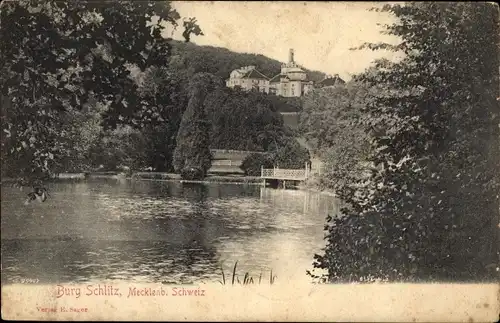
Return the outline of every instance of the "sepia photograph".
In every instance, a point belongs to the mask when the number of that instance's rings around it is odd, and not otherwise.
[[[403,322],[496,322],[500,316],[500,9],[494,2],[399,2],[60,0],[7,0],[0,2],[1,212],[1,315],[6,320],[290,321]]]

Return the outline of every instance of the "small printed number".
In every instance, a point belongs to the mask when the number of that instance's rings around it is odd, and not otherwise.
[[[16,283],[27,284],[35,284],[39,282],[39,279],[27,278],[15,278],[11,280]]]

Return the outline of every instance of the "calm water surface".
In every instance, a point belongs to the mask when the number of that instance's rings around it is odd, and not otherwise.
[[[337,207],[333,197],[295,190],[276,190],[259,186],[224,184],[185,184],[174,182],[135,181],[110,179],[71,183],[54,183],[49,186],[51,197],[44,203],[23,204],[28,192],[3,185],[1,195],[1,245],[2,285],[20,278],[33,278],[45,283],[91,282],[117,280],[121,281],[179,283],[213,282],[221,280],[221,265],[228,276],[236,260],[240,275],[247,271],[253,276],[268,277],[271,269],[278,279],[310,280],[305,271],[312,268],[313,255],[324,247],[323,228],[327,214],[335,211]]]

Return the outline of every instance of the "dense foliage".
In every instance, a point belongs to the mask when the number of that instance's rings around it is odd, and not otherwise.
[[[267,57],[263,55],[259,55],[246,53],[236,53],[223,48],[208,46],[198,46],[192,43],[186,43],[173,41],[173,57],[187,70],[193,75],[200,72],[204,72],[213,74],[225,80],[233,70],[245,66],[254,65],[262,73],[270,78],[280,73],[282,63],[276,60]],[[316,71],[311,71],[306,69],[311,80],[315,81],[319,81],[323,79],[326,74]]]
[[[147,70],[141,79],[139,88],[140,94],[144,101],[151,103],[148,109],[141,109],[142,117],[147,119],[135,123],[135,128],[141,131],[146,139],[146,149],[147,159],[144,166],[150,167],[156,171],[173,171],[173,153],[176,146],[176,141],[177,135],[183,114],[187,106],[188,100],[188,87],[189,81],[184,72],[171,64],[168,68],[164,67],[154,67]]]
[[[361,178],[369,168],[367,160],[372,151],[371,141],[373,137],[367,131],[371,129],[367,124],[366,114],[362,110],[370,101],[374,94],[383,91],[380,84],[372,86],[360,81],[351,81],[346,84],[338,84],[333,87],[315,89],[304,97],[303,111],[300,113],[299,130],[311,147],[314,154],[324,161],[325,165],[319,182],[322,188],[334,189],[349,182],[354,179]]]
[[[299,112],[302,108],[302,103],[301,98],[295,97],[283,97],[272,94],[268,94],[267,97],[268,99],[278,112]]]
[[[383,9],[392,12],[398,20],[395,24],[387,27],[388,33],[399,36],[403,42],[394,48],[386,44],[366,44],[371,49],[386,48],[405,51],[406,57],[398,63],[377,62],[378,73],[364,75],[359,79],[370,84],[384,83],[390,91],[373,96],[373,101],[366,105],[369,126],[384,122],[383,132],[373,134],[373,153],[368,160],[381,168],[373,171],[370,180],[346,184],[336,191],[347,205],[340,216],[329,218],[327,244],[324,254],[316,256],[315,266],[328,270],[327,281],[354,281],[380,279],[417,281],[462,281],[496,279],[499,266],[499,192],[500,161],[499,148],[499,60],[498,7],[488,3],[439,3],[427,2],[387,6]]]
[[[236,89],[234,90],[221,85],[207,97],[206,107],[207,115],[211,124],[210,139],[210,147],[214,149],[224,149],[254,151],[266,151],[277,148],[275,147],[287,133],[283,123],[283,119],[272,104],[267,95],[257,92],[247,92]]]
[[[2,112],[2,177],[15,177],[24,185],[33,185],[62,172],[101,169],[111,170],[121,165],[132,169],[149,168],[159,171],[173,171],[173,157],[182,117],[188,105],[190,80],[198,72],[214,72],[221,77],[226,78],[232,69],[245,65],[262,65],[279,72],[280,63],[258,55],[232,53],[224,49],[203,47],[162,38],[163,21],[175,27],[181,16],[166,2],[158,3],[129,1],[99,2],[20,1],[3,3],[1,14],[2,54],[1,94]],[[232,92],[221,83],[204,105],[208,121],[212,123],[209,134],[211,148],[250,150],[268,150],[277,145],[286,132],[280,115],[276,111],[297,111],[300,101],[255,93]],[[195,18],[183,21],[185,41],[189,41],[191,35],[202,35]],[[223,102],[222,106],[210,105],[210,102]],[[123,131],[136,139],[122,137]],[[150,21],[152,16],[159,16],[158,20]]]
[[[2,176],[13,176],[23,184],[32,185],[65,169],[68,156],[74,156],[76,151],[88,150],[78,145],[87,143],[78,139],[79,110],[92,98],[106,108],[102,113],[104,125],[114,128],[120,124],[136,125],[142,122],[149,122],[151,118],[161,116],[154,103],[140,96],[137,83],[131,75],[131,68],[136,68],[143,71],[150,66],[167,66],[170,52],[169,41],[161,36],[164,21],[175,27],[181,16],[166,2],[116,1],[112,2],[54,1],[21,1],[2,2],[0,31],[2,35],[1,53],[2,57],[1,78],[2,110],[2,167]],[[154,16],[159,18],[154,24],[150,19]],[[199,30],[191,28],[195,34]]]
[[[127,169],[131,171],[136,171],[142,169],[146,163],[147,158],[146,143],[147,138],[139,131],[129,126],[118,126],[117,128],[99,132],[99,137],[89,151],[90,158],[89,159],[92,163],[92,170],[99,169],[113,171]],[[80,171],[83,169],[79,168],[73,171]]]
[[[272,156],[270,153],[252,153],[247,156],[242,162],[240,168],[244,171],[246,176],[261,176],[261,168],[273,168],[274,164]]]
[[[301,146],[298,141],[293,138],[285,137],[280,144],[276,150],[273,154],[273,161],[276,167],[286,169],[301,169],[305,168],[306,163],[310,163],[310,156],[309,152],[306,148]]]
[[[203,180],[203,179],[206,175],[206,171],[205,171],[200,167],[196,167],[186,166],[180,171],[181,177],[184,180]]]
[[[306,164],[310,162],[310,155],[308,150],[300,145],[295,139],[287,136],[281,138],[279,143],[275,150],[262,153],[254,153],[247,156],[243,161],[240,167],[245,173],[246,175],[253,176],[259,176],[261,172],[261,168],[270,168],[274,167],[286,169],[304,169]]]
[[[205,102],[207,95],[220,86],[220,80],[207,73],[199,73],[192,78],[189,87],[189,100],[188,105],[183,115],[179,130],[177,136],[177,144],[174,153],[174,157],[173,164],[176,171],[182,174],[191,174],[191,171],[186,172],[185,169],[191,170],[192,169],[198,170],[199,177],[203,178],[211,166],[210,137],[210,125],[205,110]]]

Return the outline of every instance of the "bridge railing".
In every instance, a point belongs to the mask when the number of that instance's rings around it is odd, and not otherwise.
[[[261,177],[270,177],[274,176],[274,169],[261,169]]]
[[[306,165],[306,168],[302,169],[282,169],[278,168],[268,169],[261,168],[261,178],[284,179],[299,180],[303,180],[308,178],[310,173],[310,169]]]

